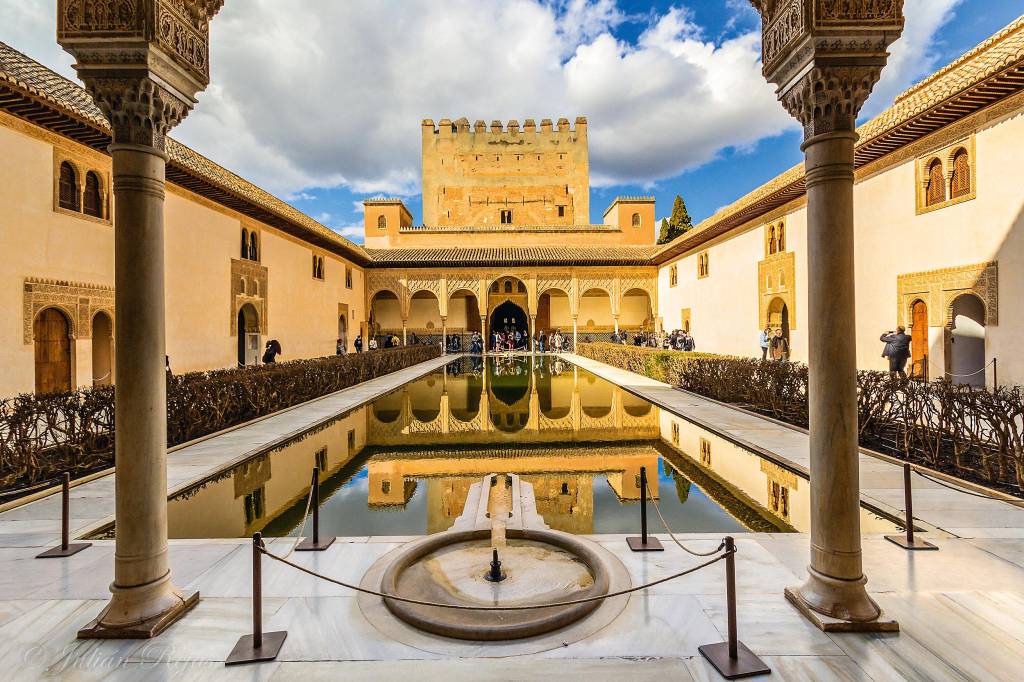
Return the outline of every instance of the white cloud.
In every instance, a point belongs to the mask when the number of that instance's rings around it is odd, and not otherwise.
[[[365,213],[365,206],[362,200],[352,202],[354,212],[361,214]]]
[[[358,193],[412,196],[419,192],[421,118],[517,119],[588,115],[593,184],[649,184],[705,163],[726,147],[746,149],[758,140],[795,127],[760,74],[758,29],[754,28],[723,41],[708,39],[687,10],[678,8],[656,15],[634,45],[620,42],[609,32],[627,19],[616,0],[449,0],[442,5],[430,0],[307,0],[285,3],[274,0],[229,1],[212,24],[212,84],[200,97],[200,105],[174,133],[177,138],[270,191],[300,201],[314,196],[305,189],[345,186]],[[894,94],[934,66],[929,46],[957,0],[907,0],[908,28],[868,106],[871,112],[886,106]],[[53,41],[55,3],[0,0],[0,12],[12,36],[1,36],[36,59],[71,76],[70,59]],[[747,8],[732,4],[741,26],[750,26]]]
[[[292,201],[307,201],[316,200],[317,196],[311,193],[303,191],[299,191],[287,195],[287,200]]]

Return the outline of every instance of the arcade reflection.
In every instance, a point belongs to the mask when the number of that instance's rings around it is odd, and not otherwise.
[[[796,474],[658,408],[619,387],[553,356],[461,357],[445,367],[178,495],[169,502],[169,532],[173,538],[244,537],[258,530],[275,537],[299,532],[313,465],[321,468],[321,533],[340,536],[417,535],[447,530],[460,514],[472,484],[492,472],[516,473],[534,486],[538,511],[552,528],[578,534],[637,532],[640,467],[647,468],[650,490],[674,532],[789,532],[809,529],[809,484]],[[863,532],[888,532],[897,526],[863,509]],[[653,531],[662,530],[653,512]]]

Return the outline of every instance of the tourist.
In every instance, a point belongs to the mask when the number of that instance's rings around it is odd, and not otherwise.
[[[759,342],[762,353],[762,361],[767,359],[772,333],[770,326],[766,326],[759,335]]]
[[[775,330],[774,334],[771,339],[769,349],[769,354],[772,360],[786,362],[789,360],[790,348],[788,341],[780,328]]]
[[[354,341],[355,350],[357,354],[362,352],[363,344],[363,340],[361,334],[359,334]]]
[[[411,336],[410,340],[409,345],[418,345],[419,341],[417,336],[414,332],[410,332]]]
[[[888,358],[890,375],[894,378],[898,376],[903,380],[907,379],[905,368],[910,355],[911,335],[905,334],[905,327],[898,326],[895,332],[887,331],[880,336],[880,341],[886,344],[882,353],[882,358]]]
[[[342,355],[347,351],[344,340],[342,338],[338,338],[336,342],[336,355]]]
[[[683,331],[682,338],[682,350],[685,352],[693,352],[695,349],[695,340],[693,336],[687,331]]]
[[[265,351],[262,357],[262,362],[265,364],[270,364],[276,362],[276,356],[282,354],[282,349],[280,344],[275,338],[266,342]]]
[[[378,342],[376,336],[370,335],[368,342],[368,350],[373,351],[378,349]]]
[[[401,342],[397,334],[393,334],[391,339],[392,343],[391,347],[396,348],[401,346]]]
[[[524,338],[520,331],[517,329],[514,334],[514,346],[516,350],[521,349]]]
[[[538,336],[537,345],[537,351],[541,353],[545,353],[545,347],[547,340],[547,338],[543,329],[541,329]]]

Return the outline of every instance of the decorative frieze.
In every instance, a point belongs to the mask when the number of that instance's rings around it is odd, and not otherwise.
[[[248,260],[232,259],[231,264],[230,336],[238,336],[238,316],[243,306],[250,303],[257,310],[259,326],[261,334],[268,334],[267,302],[268,294],[268,268],[256,262]]]
[[[78,338],[92,338],[92,320],[97,312],[104,311],[114,322],[114,288],[109,286],[47,279],[26,278],[24,282],[23,295],[23,344],[33,344],[33,326],[36,317],[41,310],[52,307],[61,310],[67,317],[71,325],[71,336]]]
[[[921,272],[904,274],[897,277],[897,324],[907,327],[912,319],[912,308],[915,301],[922,300],[928,305],[929,326],[953,328],[953,304],[958,297],[965,294],[972,294],[978,297],[984,306],[986,326],[997,326],[999,321],[998,262],[980,263]]]

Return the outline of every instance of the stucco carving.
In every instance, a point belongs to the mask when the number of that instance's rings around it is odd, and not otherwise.
[[[70,322],[72,336],[79,338],[92,338],[92,320],[97,312],[104,311],[114,321],[114,288],[102,285],[46,279],[26,278],[24,282],[23,297],[23,342],[30,345],[33,341],[33,326],[35,318],[41,310],[51,307],[61,310],[67,317]]]
[[[863,66],[859,65],[812,69],[781,97],[782,104],[792,116],[802,124],[806,139],[822,134],[839,131],[854,131],[857,113],[866,101],[881,73],[881,66]]]
[[[248,303],[252,303],[258,314],[260,331],[263,335],[268,333],[267,299],[268,295],[268,268],[254,261],[235,259],[231,259],[230,336],[238,336],[238,315],[244,305]]]
[[[116,79],[98,78],[86,80],[86,88],[110,122],[115,143],[130,143],[165,149],[167,133],[187,115],[190,104],[148,78],[128,79]]]
[[[989,262],[900,275],[897,279],[897,320],[899,325],[908,326],[912,317],[911,310],[915,301],[922,300],[928,305],[929,326],[953,326],[952,308],[956,298],[964,294],[973,294],[981,300],[985,308],[986,326],[997,326],[999,319],[998,274],[998,262]]]
[[[769,324],[770,311],[773,301],[779,298],[786,307],[788,318],[788,325],[791,330],[797,328],[795,279],[795,254],[791,252],[782,252],[771,255],[758,263],[759,324],[762,329]]]

